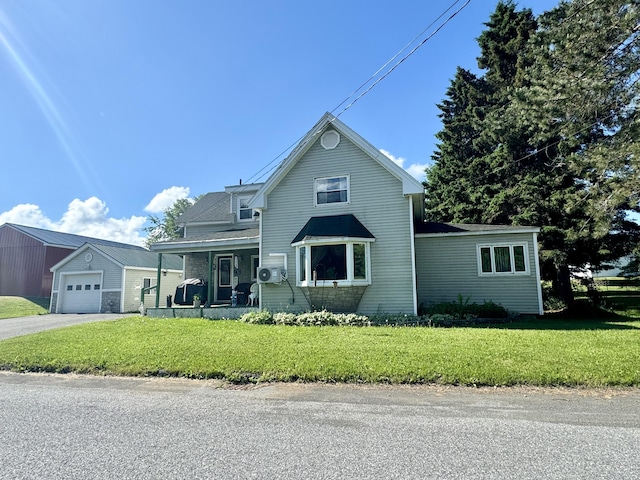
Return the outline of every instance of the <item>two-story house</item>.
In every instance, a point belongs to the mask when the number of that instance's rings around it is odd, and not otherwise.
[[[416,313],[419,305],[456,300],[461,296],[477,302],[490,300],[516,312],[542,314],[542,305],[536,236],[539,229],[534,227],[437,224],[424,222],[424,189],[420,183],[341,121],[327,113],[308,133],[265,183],[232,186],[206,195],[179,219],[185,228],[183,239],[155,244],[151,249],[161,253],[179,253],[185,257],[185,276],[208,279],[210,303],[229,303],[232,287],[241,284],[240,294],[253,282],[258,282],[260,306],[273,311],[285,310],[294,311],[324,308],[336,311],[355,311],[367,314],[391,312]]]

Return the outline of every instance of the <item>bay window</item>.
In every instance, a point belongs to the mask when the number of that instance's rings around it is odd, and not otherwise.
[[[335,286],[365,285],[370,284],[370,243],[356,240],[329,242],[328,241],[301,241],[296,247],[297,253],[296,257],[298,277],[297,286]]]

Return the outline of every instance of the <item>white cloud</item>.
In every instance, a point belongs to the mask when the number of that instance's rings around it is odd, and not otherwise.
[[[37,205],[31,204],[20,204],[6,212],[0,213],[0,224],[10,223],[46,229],[53,229],[54,223],[46,217]]]
[[[415,163],[405,168],[404,164],[406,160],[404,157],[397,157],[392,154],[386,150],[380,148],[380,152],[381,152],[395,163],[406,171],[412,176],[418,180],[421,181],[425,180],[425,170],[430,165],[426,164],[419,164]]]
[[[0,224],[8,222],[28,226],[104,239],[131,244],[142,245],[145,239],[139,234],[146,221],[146,217],[140,216],[132,216],[128,218],[117,219],[108,217],[108,210],[106,203],[96,197],[92,197],[84,201],[75,198],[68,206],[60,221],[54,221],[46,217],[37,205],[29,204],[18,205],[6,212],[0,214]]]
[[[418,180],[423,182],[426,178],[425,170],[430,166],[427,164],[417,164],[413,163],[409,167],[405,169],[408,173]]]
[[[181,199],[188,198],[191,190],[187,187],[181,187],[173,186],[155,195],[154,197],[144,209],[146,211],[150,213],[162,213],[166,209],[172,206],[176,200]]]

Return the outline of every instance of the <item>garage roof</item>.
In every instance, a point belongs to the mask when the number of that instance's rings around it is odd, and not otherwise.
[[[123,266],[128,267],[151,268],[156,268],[158,261],[158,253],[149,251],[142,249],[90,244],[96,250],[101,252]],[[181,256],[170,254],[163,254],[162,261],[162,269],[182,270],[183,265]]]

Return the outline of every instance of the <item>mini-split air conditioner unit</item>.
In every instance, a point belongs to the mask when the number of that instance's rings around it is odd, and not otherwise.
[[[259,267],[257,274],[257,278],[259,283],[280,283],[283,278],[283,272],[281,267]]]

